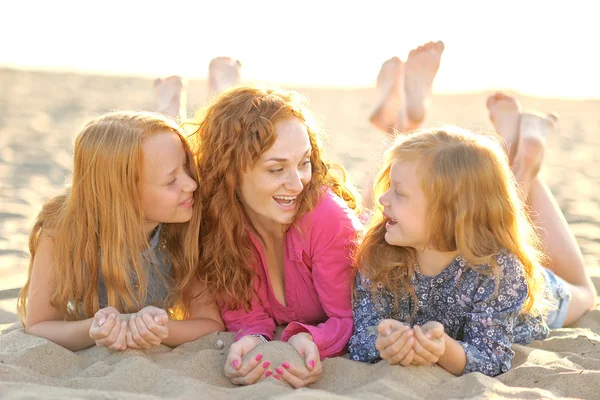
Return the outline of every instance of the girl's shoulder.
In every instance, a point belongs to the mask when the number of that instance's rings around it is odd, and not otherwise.
[[[498,285],[503,286],[522,285],[525,281],[524,270],[523,265],[517,256],[511,253],[507,249],[502,249],[494,258],[495,264],[490,263],[475,265],[468,263],[464,258],[461,264],[460,273],[464,282],[468,281],[481,288],[494,288]],[[462,268],[464,266],[469,268]]]
[[[497,272],[501,274],[509,274],[522,272],[523,268],[523,265],[518,257],[506,249],[503,249],[494,256],[495,266],[489,263],[474,265],[470,264],[464,258],[460,257],[458,259],[460,262],[462,259],[461,266],[466,265],[476,273],[482,273],[486,275],[494,272],[494,268],[497,268]]]
[[[496,257],[496,265],[497,263],[499,273],[505,275],[509,274],[514,275],[522,275],[524,271],[523,265],[520,259],[514,254],[510,252],[506,249],[502,249]]]

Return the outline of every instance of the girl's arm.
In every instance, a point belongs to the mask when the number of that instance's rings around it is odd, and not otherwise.
[[[438,360],[437,364],[449,372],[455,375],[460,376],[465,369],[467,360],[465,351],[461,343],[453,339],[444,332],[442,339],[445,343],[445,352]]]
[[[42,234],[39,239],[38,245],[33,264],[27,302],[27,309],[25,323],[25,332],[34,335],[45,338],[70,350],[74,351],[91,346],[96,343],[88,334],[94,318],[77,321],[63,321],[60,312],[51,305],[50,301],[53,290],[52,283],[53,279],[52,270],[53,239],[49,236]]]
[[[356,287],[355,296],[353,300],[354,332],[349,343],[349,351],[351,360],[366,362],[376,362],[381,360],[380,354],[376,347],[376,342],[378,335],[378,325],[383,319],[390,318],[390,315],[382,315],[375,306],[372,293],[365,285],[363,276],[359,273],[356,279]],[[393,299],[392,299],[384,304],[393,305]],[[376,298],[380,299],[380,294],[378,293]]]
[[[513,342],[513,330],[516,320],[520,313],[528,292],[526,281],[522,274],[523,266],[513,255],[502,255],[503,260],[498,260],[499,278],[497,292],[495,296],[496,282],[493,275],[486,279],[473,297],[473,307],[471,312],[466,315],[463,340],[459,341],[450,340],[446,342],[460,357],[460,353],[456,347],[454,342],[461,345],[465,354],[465,363],[464,370],[458,373],[480,372],[489,376],[494,376],[509,371],[514,353],[511,349]],[[447,365],[453,368],[449,363],[453,362],[451,354],[442,356],[442,366]],[[458,368],[460,364],[453,367]]]
[[[225,326],[221,317],[220,312],[214,301],[210,301],[204,293],[207,292],[202,284],[198,280],[191,289],[191,293],[200,294],[197,298],[192,298],[190,306],[190,315],[189,319],[181,320],[176,320],[170,319],[167,324],[168,326],[168,337],[162,341],[163,343],[174,348],[184,343],[190,342],[210,333],[218,331],[225,331]]]

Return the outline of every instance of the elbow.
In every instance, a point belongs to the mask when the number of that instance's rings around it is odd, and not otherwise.
[[[226,331],[226,328],[224,322],[221,320],[217,321],[215,321],[215,328],[216,326],[215,332]]]
[[[209,318],[204,319],[204,320],[206,334],[223,331],[227,331],[226,327],[222,319],[210,318]]]
[[[24,331],[26,334],[33,335],[37,335],[35,334],[36,328],[35,330],[36,324],[30,324],[24,323]]]

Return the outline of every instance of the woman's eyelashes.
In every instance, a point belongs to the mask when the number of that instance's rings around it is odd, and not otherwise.
[[[273,174],[277,174],[281,173],[286,169],[283,167],[279,167],[277,168],[269,169],[269,172]],[[308,160],[303,160],[299,165],[300,168],[303,169],[309,166],[310,166],[311,162],[310,159],[306,159]]]

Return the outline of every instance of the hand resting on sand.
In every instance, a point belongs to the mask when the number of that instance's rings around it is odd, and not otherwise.
[[[390,365],[394,365],[399,364],[405,366],[412,365],[431,365],[436,363],[445,351],[445,343],[443,339],[444,331],[443,325],[438,322],[432,321],[428,322],[421,327],[417,326],[411,327],[401,322],[391,319],[385,319],[378,326],[378,336],[376,340],[376,347],[379,352],[382,359],[387,360]]]
[[[125,350],[129,348],[136,349],[145,349],[160,345],[164,339],[168,337],[168,315],[165,310],[152,306],[148,306],[134,314],[122,314],[112,307],[107,307],[100,310],[96,313],[89,331],[90,337],[95,341],[97,346],[106,347],[112,350],[119,351]]]
[[[295,334],[287,342],[294,347],[300,356],[304,357],[304,364],[284,362],[276,370],[274,377],[280,376],[278,379],[286,382],[295,388],[304,387],[316,381],[320,376],[322,372],[322,367],[318,347],[314,342],[311,335],[304,332]]]
[[[253,358],[243,357],[248,354],[263,342],[258,336],[246,335],[231,345],[224,368],[224,373],[230,380],[232,384],[243,385],[248,385],[253,384],[269,376],[271,373],[267,370],[270,365],[270,361],[263,359],[263,353],[256,354]],[[270,373],[265,374],[266,370]]]

